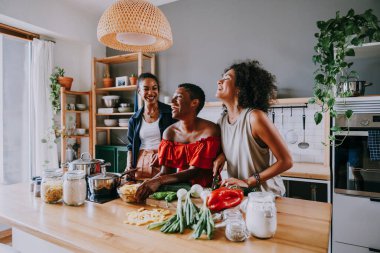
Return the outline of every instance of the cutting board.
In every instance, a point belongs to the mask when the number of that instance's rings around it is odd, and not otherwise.
[[[177,204],[177,200],[171,202],[167,202],[164,200],[158,200],[150,198],[149,198],[147,199],[146,200],[146,204],[150,206],[155,207],[163,208],[171,210],[176,210]],[[199,198],[192,198],[192,202],[199,207],[201,207],[202,203],[202,200]]]

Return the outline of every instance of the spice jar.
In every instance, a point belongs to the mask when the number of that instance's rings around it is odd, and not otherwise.
[[[33,187],[34,196],[36,197],[40,197],[41,195],[41,178],[36,178],[34,182]]]
[[[87,192],[86,182],[85,177],[85,172],[81,170],[75,170],[73,171],[69,171],[65,174],[63,184],[63,201],[66,205],[75,206],[79,206],[84,204],[86,198]]]
[[[228,240],[236,242],[240,242],[245,240],[247,239],[249,234],[248,233],[245,222],[244,221],[242,218],[233,218],[231,219],[225,220],[226,224],[225,234]]]
[[[41,197],[44,202],[52,204],[60,202],[62,199],[63,190],[62,179],[62,170],[50,169],[48,169],[44,171],[43,176],[41,183]]]

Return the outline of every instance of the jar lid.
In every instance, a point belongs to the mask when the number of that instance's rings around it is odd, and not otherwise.
[[[61,169],[52,168],[48,168],[43,171],[43,176],[46,177],[59,177],[63,175],[63,170]]]
[[[252,192],[248,194],[249,200],[251,200],[255,202],[259,202],[263,203],[268,202],[274,202],[275,197],[273,193],[269,192]]]
[[[72,170],[74,171],[70,171],[66,172],[65,177],[65,179],[69,180],[73,180],[82,179],[85,177],[85,172],[82,170]]]

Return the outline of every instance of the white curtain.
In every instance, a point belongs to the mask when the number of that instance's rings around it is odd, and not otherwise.
[[[30,43],[31,42],[0,34],[0,183],[5,184],[12,184],[29,180],[31,170],[30,161],[31,161],[30,152],[30,131],[29,124],[30,116],[29,112],[30,104],[29,93],[30,81]]]
[[[54,122],[53,120],[54,116],[49,97],[50,93],[50,76],[53,70],[53,49],[54,43],[52,42],[34,39],[32,43],[31,83],[31,113],[32,137],[32,175],[41,175],[44,168],[58,168],[58,158],[57,145],[53,142],[55,138],[53,130],[52,132]],[[43,143],[41,139],[47,139],[48,143]]]

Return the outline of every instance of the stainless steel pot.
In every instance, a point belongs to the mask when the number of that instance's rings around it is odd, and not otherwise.
[[[103,172],[99,174],[88,177],[88,184],[90,192],[93,195],[111,195],[116,194],[116,190],[118,186],[119,186],[121,182],[121,178],[126,174],[126,172],[119,174],[121,173],[115,173],[105,172],[105,168],[102,168]]]
[[[365,87],[373,85],[371,84],[373,83],[368,83],[365,81],[346,81],[348,82],[340,83],[339,82],[338,89],[338,94],[340,94],[346,92],[350,92],[351,94],[351,96],[363,96],[365,92]]]
[[[80,159],[75,160],[67,163],[69,170],[69,171],[78,170],[83,170],[87,176],[98,173],[101,171],[101,167],[106,166],[111,166],[111,164],[109,163],[104,163],[104,160],[100,159],[92,159],[90,154],[87,152],[83,153],[82,152]],[[84,156],[87,155],[87,157]]]

